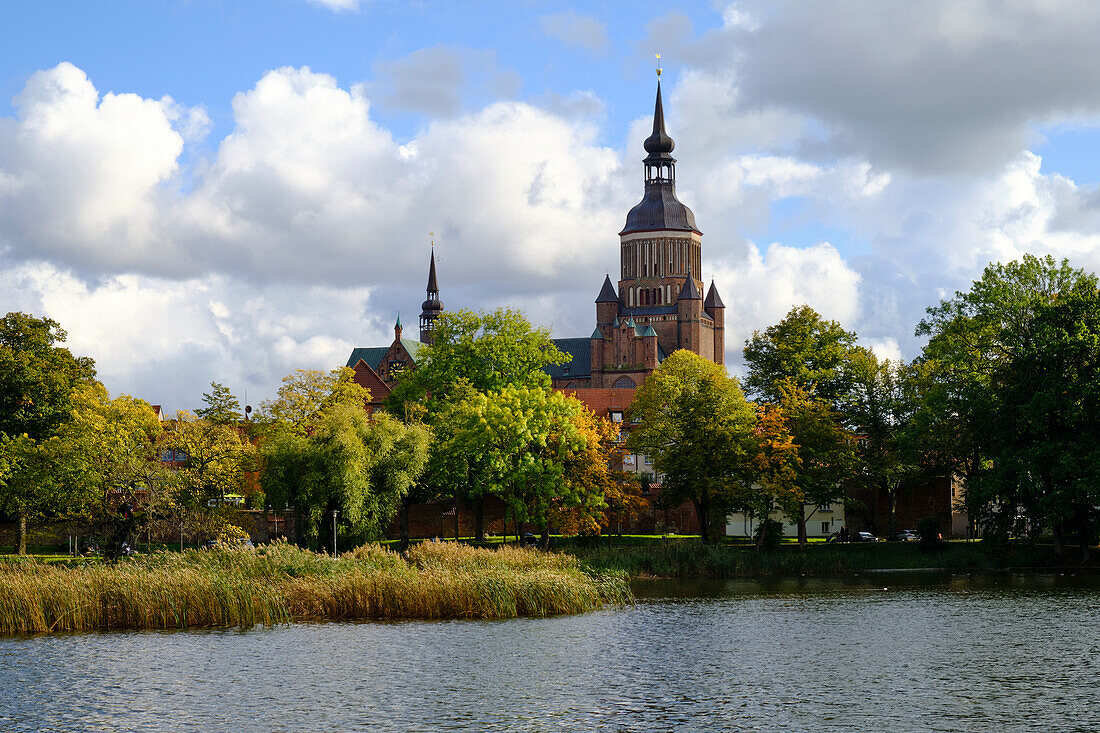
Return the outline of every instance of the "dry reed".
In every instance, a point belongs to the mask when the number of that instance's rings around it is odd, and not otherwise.
[[[248,551],[221,549],[156,553],[111,565],[91,564],[68,567],[29,561],[0,565],[0,634],[117,629],[148,629],[267,626],[294,621],[379,619],[502,618],[577,613],[631,600],[624,574],[585,572],[574,557],[513,548],[486,550],[445,543],[424,543],[402,555],[374,545],[361,547],[334,559],[280,543]]]

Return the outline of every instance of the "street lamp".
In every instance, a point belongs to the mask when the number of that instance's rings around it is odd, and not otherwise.
[[[332,511],[333,525],[333,557],[335,558],[337,555],[337,517],[338,513],[337,509]]]

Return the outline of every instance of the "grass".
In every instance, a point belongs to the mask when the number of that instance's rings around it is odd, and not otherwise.
[[[665,542],[623,547],[579,547],[570,550],[584,565],[598,572],[619,571],[634,577],[701,578],[746,578],[776,576],[829,575],[872,570],[936,568],[959,570],[1056,567],[1060,564],[1051,547],[1042,545],[1020,545],[992,552],[982,543],[949,542],[936,551],[924,552],[914,543],[834,544],[811,544],[804,549],[786,544],[774,552],[758,553],[753,548],[730,546],[704,546],[696,540],[670,540]]]
[[[501,618],[577,613],[632,600],[625,576],[614,571],[588,571],[572,556],[515,548],[481,549],[446,543],[422,543],[402,555],[375,545],[362,547],[333,559],[279,542],[250,552],[224,549],[156,553],[112,563],[49,564],[34,560],[0,563],[0,634],[119,629],[151,629],[267,626],[298,621],[382,619]]]

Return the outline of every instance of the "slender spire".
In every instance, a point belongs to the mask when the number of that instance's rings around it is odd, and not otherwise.
[[[667,157],[675,148],[674,140],[666,133],[660,80],[658,80],[652,131],[651,135],[644,142],[644,148],[651,157]]]
[[[701,300],[703,299],[695,283],[694,277],[692,277],[689,272],[689,275],[686,279],[677,299],[678,300]]]
[[[704,307],[709,309],[720,308],[724,308],[724,304],[712,279],[709,290],[704,303]]]
[[[435,258],[434,257],[434,241],[433,243],[431,254],[428,280],[426,290],[429,295],[433,294],[438,295],[439,289],[437,281]]]

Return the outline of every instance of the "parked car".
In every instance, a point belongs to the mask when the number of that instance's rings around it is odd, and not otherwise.
[[[918,534],[915,530],[902,530],[895,535],[894,539],[898,541],[919,541],[920,538]]]
[[[869,532],[865,531],[860,531],[856,536],[856,540],[860,542],[878,542],[880,538],[878,538]]]

